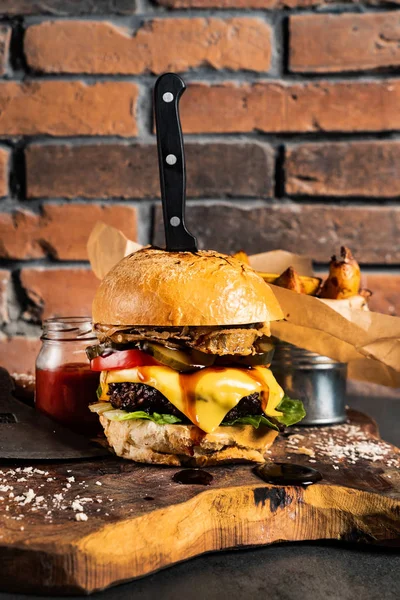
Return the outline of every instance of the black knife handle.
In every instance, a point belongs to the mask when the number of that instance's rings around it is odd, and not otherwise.
[[[185,195],[186,183],[184,150],[182,134],[179,116],[179,101],[186,88],[182,79],[174,73],[166,73],[157,79],[154,90],[154,97],[161,193],[162,199],[166,245],[166,251],[197,251],[197,240],[187,229],[185,225]]]

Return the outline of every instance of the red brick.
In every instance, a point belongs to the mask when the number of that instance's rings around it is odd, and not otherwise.
[[[132,14],[135,12],[136,4],[135,0],[0,0],[0,14],[15,15],[50,14],[59,16],[73,14],[71,15],[90,14]]]
[[[92,21],[50,21],[28,27],[25,37],[25,54],[31,68],[48,73],[105,73],[138,74],[149,71],[157,74],[167,71],[183,71],[204,65],[219,69],[266,71],[270,68],[270,27],[260,19],[250,18],[234,18],[225,20],[214,18],[156,19],[146,22],[134,33],[108,22]]]
[[[83,146],[32,144],[26,151],[28,197],[77,197],[95,198],[102,197],[155,198],[160,196],[160,189],[156,145],[100,144],[83,145]],[[274,162],[273,151],[269,146],[259,143],[212,143],[202,144],[187,143],[185,147],[187,171],[187,197],[269,197],[273,195],[274,175]]]
[[[305,8],[316,6],[328,6],[331,4],[336,4],[337,0],[156,0],[158,4],[176,9],[185,8],[218,8],[222,9],[237,8],[244,8],[267,9],[274,10],[288,8],[288,9]],[[371,5],[380,5],[382,0],[367,0],[363,3]],[[344,0],[344,4],[352,4],[359,5],[359,0]],[[399,4],[400,0],[390,0],[390,4]]]
[[[291,71],[321,73],[379,69],[383,67],[394,67],[400,65],[400,15],[391,11],[384,13],[331,15],[327,14],[315,15],[297,15],[290,18],[290,34],[289,67]]]
[[[40,258],[48,256],[61,260],[83,260],[87,259],[86,245],[88,237],[96,222],[100,220],[121,230],[133,240],[136,236],[136,208],[121,205],[73,204],[58,205],[52,204],[45,204],[40,215],[24,210],[18,210],[11,214],[6,213],[0,214],[0,257],[11,259],[25,259]]]
[[[0,25],[0,75],[4,75],[6,72],[8,63],[9,55],[9,50],[11,38],[11,31],[12,31],[10,27],[5,25]]]
[[[21,283],[32,305],[28,310],[28,314],[31,313],[36,320],[39,316],[39,320],[51,317],[80,316],[91,316],[91,307],[94,295],[100,282],[90,270],[83,268],[53,269],[37,268],[26,268],[21,271]]]
[[[219,8],[223,9],[230,8],[244,8],[277,9],[292,5],[299,6],[312,6],[319,0],[287,0],[287,2],[280,0],[156,0],[158,4],[175,9],[186,8],[198,8],[202,9],[209,8]]]
[[[10,154],[9,150],[4,148],[0,148],[0,196],[3,197],[8,195],[9,164],[9,160]]]
[[[400,128],[400,81],[395,79],[383,81],[352,81],[285,84],[277,82],[262,82],[251,85],[228,83],[210,85],[201,83],[193,83],[181,100],[181,114],[184,133],[217,133],[261,131],[266,132],[329,132],[386,131]]]
[[[200,247],[218,250],[229,253],[243,249],[250,254],[277,249],[282,249],[311,256],[315,261],[327,263],[331,255],[338,252],[341,245],[349,246],[360,263],[400,265],[400,206],[335,206],[331,205],[286,203],[243,208],[228,204],[194,205],[189,203],[186,208],[186,219],[189,230],[198,237]],[[163,245],[164,239],[161,210],[158,206],[155,215],[155,234],[153,240],[154,245]]]
[[[7,303],[8,297],[8,288],[11,276],[10,271],[0,270],[0,323],[8,322],[9,319]]]
[[[26,135],[45,134],[54,136],[95,135],[111,135],[132,136],[137,134],[135,114],[138,90],[136,85],[126,82],[100,82],[89,85],[79,81],[31,81],[26,83],[14,82],[0,82],[0,135]]]
[[[373,273],[366,273],[362,271],[362,286],[372,291],[372,295],[369,301],[370,310],[396,316],[400,316],[400,276],[397,274],[381,273],[383,274]]]
[[[41,344],[39,338],[17,336],[9,338],[0,334],[0,366],[8,370],[9,373],[23,373],[34,374],[36,357],[39,351]]]
[[[133,14],[135,10],[135,0],[0,0],[0,14],[15,15],[47,14],[56,15],[113,14]],[[315,6],[325,6],[337,3],[336,0],[157,0],[158,4],[174,8],[264,8],[268,9],[295,8],[305,8]],[[371,5],[382,5],[381,0],[365,0],[364,4]],[[344,4],[352,4],[359,5],[359,0],[344,0]],[[387,4],[399,5],[400,0],[388,0]]]
[[[288,147],[286,153],[285,167],[286,179],[286,193],[292,195],[352,197],[350,196],[391,198],[400,196],[400,142],[394,141],[364,141],[362,142],[323,143],[311,143]]]

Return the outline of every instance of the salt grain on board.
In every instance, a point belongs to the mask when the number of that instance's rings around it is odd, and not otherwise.
[[[73,501],[71,506],[74,511],[79,511],[83,512],[83,510],[84,510],[82,505],[78,500],[74,500],[76,501]]]
[[[375,462],[379,461],[384,462],[386,466],[391,467],[400,466],[399,458],[393,454],[393,449],[391,445],[378,439],[368,437],[365,432],[356,426],[348,424],[329,427],[320,431],[319,441],[313,444],[316,457],[321,459],[326,458],[334,462],[345,460],[351,464],[356,464],[360,460]],[[306,437],[302,434],[297,433],[298,429],[294,429],[294,434],[290,436],[287,445],[287,450],[296,453],[303,453],[304,448],[301,441]]]
[[[75,519],[78,521],[86,521],[88,520],[88,516],[84,513],[78,513],[75,515]]]
[[[101,499],[96,493],[93,498],[76,496],[77,486],[74,476],[61,477],[50,477],[48,471],[32,467],[18,468],[0,472],[1,480],[0,491],[9,492],[8,497],[0,496],[0,514],[3,509],[2,519],[20,521],[30,514],[42,515],[45,522],[52,523],[55,512],[66,511],[71,511],[71,518],[76,518],[76,515],[84,514],[83,519],[78,516],[78,520],[88,520],[88,515],[84,511],[84,505],[95,502],[102,503]],[[48,488],[50,483],[59,481],[60,491],[54,490],[54,483],[51,491],[47,493],[43,488]],[[85,489],[90,486],[83,482]],[[101,512],[102,508],[96,509]],[[71,473],[71,469],[66,472]],[[24,476],[20,477],[23,472]]]
[[[5,495],[0,496],[0,511],[2,519],[20,521],[32,514],[36,520],[42,518],[44,523],[52,523],[54,518],[62,512],[67,519],[74,519],[78,521],[87,521],[92,513],[99,513],[106,517],[114,512],[113,499],[102,496],[98,493],[92,493],[93,497],[82,497],[76,492],[85,493],[90,484],[85,481],[78,483],[73,475],[51,477],[48,471],[31,467],[19,468],[0,471],[0,489]],[[287,450],[294,454],[308,449],[309,462],[322,461],[329,463],[336,472],[342,462],[357,464],[360,460],[381,463],[392,468],[400,466],[399,458],[390,445],[377,439],[370,438],[358,427],[347,424],[320,429],[317,437],[314,429],[291,429],[292,433],[287,441]],[[94,481],[95,486],[102,486],[101,481]],[[312,452],[304,444],[310,446],[312,437]],[[289,461],[294,455],[286,457]],[[66,473],[71,474],[70,468]]]

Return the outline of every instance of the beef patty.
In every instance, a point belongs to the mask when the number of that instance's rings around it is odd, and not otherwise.
[[[149,414],[156,413],[173,415],[181,419],[182,423],[190,423],[186,416],[180,411],[160,392],[154,388],[144,384],[138,383],[126,383],[113,383],[109,384],[109,395],[112,406],[117,409],[121,409],[130,412],[139,411],[143,411]],[[261,404],[258,393],[254,393],[241,399],[239,403],[225,415],[223,422],[230,422],[242,417],[252,415],[259,415],[263,414]]]

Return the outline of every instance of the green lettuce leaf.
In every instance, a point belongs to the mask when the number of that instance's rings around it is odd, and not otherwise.
[[[279,431],[278,427],[270,421],[265,416],[261,415],[249,415],[247,416],[241,417],[233,421],[221,423],[221,425],[225,426],[244,425],[251,425],[257,429],[261,425],[265,425],[274,430]]]
[[[286,426],[290,426],[302,420],[306,413],[303,404],[300,400],[294,400],[285,395],[282,400],[276,408],[276,410],[282,413],[282,415],[274,417],[276,421]],[[222,425],[229,426],[245,424],[243,425],[251,425],[257,429],[260,425],[265,425],[279,432],[279,428],[264,415],[248,415],[237,419],[234,421],[221,423]]]
[[[129,412],[118,410],[112,410],[102,414],[111,420],[120,421],[141,419],[150,420],[159,425],[180,423],[182,420],[175,416],[167,414],[159,414],[157,413],[149,414],[143,411],[139,411]]]
[[[305,417],[306,413],[302,401],[294,399],[292,399],[286,395],[285,395],[278,406],[277,405],[276,410],[282,412],[281,416],[274,417],[281,423],[286,426],[290,426],[300,421]]]

